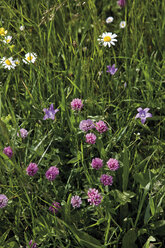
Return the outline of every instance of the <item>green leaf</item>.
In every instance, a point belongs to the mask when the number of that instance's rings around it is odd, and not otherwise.
[[[149,172],[144,173],[140,172],[141,173],[138,173],[133,176],[135,181],[138,183],[140,183],[142,187],[145,187],[148,183],[150,180],[149,176]]]
[[[137,234],[136,230],[132,228],[132,229],[129,230],[124,236],[122,240],[122,248],[138,248],[136,244],[135,243],[135,242],[137,238]]]
[[[10,229],[9,229],[4,233],[3,234],[0,238],[0,244],[4,244],[3,243],[6,239],[10,231]]]
[[[143,248],[150,248],[150,242],[153,242],[157,240],[152,236],[151,236],[146,240],[148,241],[144,244]]]
[[[109,193],[114,197],[115,200],[123,205],[127,203],[127,202],[131,202],[131,198],[132,198],[136,195],[135,193],[130,191],[126,191],[122,192],[116,189],[117,190],[113,190]]]

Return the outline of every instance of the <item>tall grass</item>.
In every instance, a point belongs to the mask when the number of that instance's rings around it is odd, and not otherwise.
[[[17,58],[22,62],[15,69],[9,70],[0,67],[1,74],[0,95],[0,193],[6,195],[9,199],[8,205],[0,211],[1,220],[0,231],[0,247],[9,248],[28,246],[30,240],[35,241],[39,247],[49,248],[53,247],[93,247],[131,248],[139,247],[150,248],[152,243],[156,247],[165,247],[164,235],[165,231],[164,210],[165,205],[164,196],[164,147],[165,129],[164,122],[165,64],[164,42],[165,32],[165,1],[143,1],[127,0],[126,6],[122,9],[117,5],[117,1],[107,1],[89,0],[85,2],[80,0],[65,1],[27,0],[0,0],[0,27],[4,27],[13,38],[10,44],[3,43],[1,36],[0,57],[12,57]],[[107,123],[109,130],[101,135],[97,134],[97,141],[95,145],[86,145],[84,133],[79,129],[80,120],[91,119],[95,122],[101,120]],[[106,163],[110,157],[119,160],[120,169],[112,174],[115,178],[112,186],[105,186],[100,183],[100,176],[104,173],[110,173]],[[116,45],[109,48],[100,45],[97,39],[106,31],[118,34]],[[90,206],[87,200],[87,192],[89,188],[97,188],[104,198],[99,206]],[[153,118],[148,118],[144,126],[136,117],[138,107],[149,108]],[[55,121],[51,120],[43,120],[44,115],[43,108],[49,108],[51,103],[60,110],[56,115]],[[60,174],[52,183],[45,178],[45,173],[50,166],[58,166]],[[82,98],[84,106],[78,113],[71,109],[70,104],[74,98]],[[27,65],[23,63],[24,55],[29,52],[34,52],[38,55],[35,63]],[[30,162],[38,164],[39,170],[34,177],[29,177],[26,173],[26,169]],[[93,157],[100,157],[104,162],[104,167],[97,171],[91,168],[91,162]],[[81,196],[83,202],[80,208],[74,209],[71,204],[71,198],[75,195]],[[61,210],[55,215],[48,210],[54,200],[61,204]],[[10,146],[15,153],[11,159],[4,155],[3,150],[5,146]],[[16,135],[20,128],[26,128],[29,133],[25,140]],[[107,65],[115,64],[118,70],[113,76],[106,72]],[[119,29],[119,23],[123,20],[127,21],[125,29]],[[107,16],[113,16],[114,20],[110,25],[105,22]],[[25,26],[25,31],[20,30],[21,25]]]

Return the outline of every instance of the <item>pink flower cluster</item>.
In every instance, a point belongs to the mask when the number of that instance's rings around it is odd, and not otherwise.
[[[59,169],[57,167],[53,166],[51,166],[47,171],[45,175],[46,177],[49,181],[53,181],[57,176],[58,174],[59,176]]]
[[[119,164],[118,160],[111,158],[107,161],[107,165],[108,167],[111,171],[115,171],[119,169]]]
[[[33,176],[37,173],[38,169],[39,169],[37,164],[33,163],[30,163],[28,167],[27,166],[26,171],[29,176]]]
[[[108,129],[108,128],[105,122],[100,120],[101,121],[96,122],[96,130],[100,133],[106,132]]]
[[[83,105],[82,100],[78,98],[76,98],[72,100],[71,105],[72,110],[80,111],[82,109]]]
[[[94,205],[97,206],[101,203],[102,197],[100,193],[94,188],[90,188],[88,191],[88,202],[90,202],[90,205]]]
[[[28,133],[28,131],[26,129],[22,128],[18,131],[20,132],[17,132],[17,136],[20,137],[20,135],[22,139],[25,139],[27,137]]]
[[[102,166],[103,168],[103,160],[102,160],[99,158],[94,158],[93,160],[92,158],[92,163],[91,164],[92,168],[97,170],[101,168]]]
[[[81,197],[80,197],[76,195],[71,198],[71,203],[74,208],[79,208],[82,203]]]
[[[96,143],[96,139],[97,139],[96,135],[92,133],[88,133],[87,135],[86,133],[86,143],[91,144],[95,144]]]
[[[110,185],[110,187],[113,183],[113,177],[105,174],[103,174],[100,179],[101,183],[105,185],[103,186]]]

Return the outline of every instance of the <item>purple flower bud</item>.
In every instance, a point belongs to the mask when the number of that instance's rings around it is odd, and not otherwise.
[[[28,133],[29,132],[25,129],[23,128],[18,131],[20,132],[17,132],[17,136],[20,137],[20,134],[22,139],[23,139],[27,137]]]
[[[85,132],[86,132],[94,128],[95,128],[94,122],[92,120],[88,119],[86,120],[82,120],[79,125],[80,130],[84,131]]]
[[[96,122],[96,130],[100,133],[106,132],[108,129],[107,125],[105,124],[107,123],[103,123],[105,122],[100,120],[99,122]]]
[[[104,185],[104,186],[108,185],[112,185],[113,183],[113,177],[105,174],[103,174],[100,179],[101,183],[105,184]]]
[[[61,208],[60,203],[56,202],[54,202],[53,201],[52,206],[49,207],[49,211],[50,211],[55,214],[57,213],[60,208]]]
[[[117,2],[120,7],[124,7],[126,4],[126,0],[121,0],[117,1]]]
[[[8,202],[8,197],[7,199],[6,195],[2,194],[0,194],[0,208],[2,208],[6,207]]]
[[[9,157],[11,160],[13,153],[13,152],[10,146],[6,147],[5,147],[3,151],[3,153]]]

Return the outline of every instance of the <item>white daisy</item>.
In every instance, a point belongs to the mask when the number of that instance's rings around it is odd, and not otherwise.
[[[25,26],[22,25],[22,27],[21,25],[19,29],[22,31],[24,31],[25,27]]]
[[[106,19],[106,23],[112,23],[114,19],[113,17],[109,17]]]
[[[125,28],[126,26],[126,22],[125,21],[121,21],[120,24],[120,28]]]
[[[15,65],[14,61],[12,57],[8,58],[4,57],[0,60],[0,62],[4,68],[10,70],[11,69],[15,69],[16,63]]]
[[[14,60],[14,63],[17,65],[21,64],[20,63],[20,61],[21,60],[18,59]]]
[[[100,37],[102,37],[98,39],[99,43],[104,45],[106,47],[107,46],[111,47],[111,45],[115,45],[114,41],[115,42],[117,42],[117,39],[114,39],[118,36],[115,34],[110,33],[112,32],[107,32],[103,33]]]
[[[30,63],[34,63],[37,57],[36,53],[28,53],[25,55],[25,59],[23,59],[23,62],[26,64]]]
[[[12,36],[8,36],[4,37],[4,38],[3,42],[7,44],[9,44],[11,42],[12,38]]]

